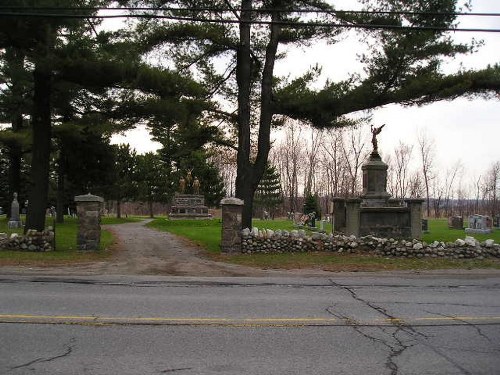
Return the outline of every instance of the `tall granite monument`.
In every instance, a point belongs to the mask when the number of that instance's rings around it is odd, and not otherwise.
[[[22,227],[22,223],[20,217],[20,206],[17,197],[18,197],[17,193],[13,193],[13,200],[11,204],[10,218],[8,222],[8,228],[20,228]]]
[[[423,199],[406,199],[402,202],[399,200],[391,199],[391,195],[386,191],[387,181],[387,172],[388,166],[382,160],[378,152],[377,136],[385,125],[378,127],[371,127],[373,149],[368,159],[362,167],[363,175],[363,194],[357,198],[333,198],[334,214],[334,227],[335,231],[343,232],[348,235],[353,235],[357,237],[369,235],[374,235],[378,237],[409,238],[421,239],[422,233],[422,207]]]

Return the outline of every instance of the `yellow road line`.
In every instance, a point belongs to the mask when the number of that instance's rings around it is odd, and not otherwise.
[[[11,314],[0,314],[0,323],[34,323],[73,324],[151,324],[178,325],[217,325],[238,327],[253,326],[280,326],[285,327],[329,325],[408,325],[412,323],[417,324],[420,322],[430,323],[435,322],[441,323],[446,322],[460,323],[465,324],[469,321],[500,322],[500,316],[481,316],[431,317],[386,318],[363,320],[352,320],[352,318],[341,319],[331,318],[298,317],[292,318],[223,318],[195,317],[191,318],[183,317],[124,317],[102,316],[57,315]]]

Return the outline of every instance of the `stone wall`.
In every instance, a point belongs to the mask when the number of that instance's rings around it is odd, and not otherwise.
[[[44,252],[53,250],[54,232],[50,230],[39,232],[35,230],[28,230],[26,235],[18,235],[17,233],[13,233],[9,236],[5,233],[0,233],[0,250],[18,250],[23,251]]]
[[[487,240],[481,243],[471,237],[466,237],[465,240],[458,239],[454,242],[440,242],[436,241],[430,244],[420,240],[404,240],[380,238],[372,236],[357,238],[355,236],[333,235],[314,233],[309,237],[304,230],[296,230],[290,231],[280,230],[274,231],[265,229],[261,230],[255,228],[251,231],[245,228],[242,232],[242,253],[250,254],[255,253],[275,253],[308,252],[320,251],[342,253],[368,253],[388,257],[427,258],[467,259],[471,258],[482,259],[490,257],[500,258],[500,244],[496,244],[493,240]]]

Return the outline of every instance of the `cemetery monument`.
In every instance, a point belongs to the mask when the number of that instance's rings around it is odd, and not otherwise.
[[[492,232],[492,224],[493,224],[492,220],[489,216],[479,215],[470,215],[468,221],[468,228],[464,229],[466,233],[477,234],[487,234]]]
[[[391,195],[386,191],[388,166],[382,160],[378,152],[377,137],[381,132],[385,124],[379,127],[371,127],[373,149],[367,161],[362,167],[363,175],[363,194],[356,198],[333,198],[334,214],[334,230],[358,237],[369,235],[388,238],[409,238],[420,239],[422,235],[422,207],[423,199],[406,199],[402,202],[395,199],[391,199]]]
[[[20,209],[19,203],[17,199],[17,193],[13,193],[13,200],[11,204],[11,215],[8,224],[8,228],[20,228],[22,227],[22,223],[20,217],[19,209]]]
[[[178,219],[210,219],[211,217],[208,211],[208,207],[205,205],[204,197],[200,192],[200,180],[196,177],[192,178],[192,170],[188,170],[186,177],[181,176],[179,182],[179,191],[175,193],[174,199],[174,203],[171,207],[169,215],[169,219],[173,220]]]

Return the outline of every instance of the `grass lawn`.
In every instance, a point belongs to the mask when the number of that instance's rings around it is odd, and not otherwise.
[[[65,222],[62,224],[56,224],[56,251],[44,252],[4,251],[0,250],[0,265],[26,265],[26,264],[38,266],[75,263],[101,260],[110,256],[111,252],[107,251],[113,242],[112,234],[106,230],[102,230],[101,237],[100,251],[88,253],[76,251],[77,222],[77,218],[65,217]],[[127,218],[119,219],[112,217],[104,217],[101,224],[117,224],[141,220],[137,218]],[[11,230],[7,228],[7,219],[4,217],[0,219],[0,232],[11,234],[13,232],[22,233],[22,229]],[[52,218],[47,218],[46,225],[53,226]]]
[[[207,249],[210,254],[220,254],[221,226],[221,219],[201,220],[169,220],[165,218],[156,218],[156,219],[147,224],[147,226],[158,230],[172,233],[189,239]]]
[[[480,241],[483,241],[487,239],[493,239],[496,243],[500,243],[500,230],[498,229],[493,230],[493,232],[489,234],[466,234],[465,229],[461,230],[448,228],[448,223],[447,219],[429,219],[429,233],[423,234],[423,240],[427,242],[432,242],[436,240],[446,242],[454,242],[455,240],[460,238],[463,239],[467,236],[471,236],[475,238]],[[467,227],[467,222],[463,224]]]
[[[326,253],[259,254],[245,255],[226,255],[220,253],[221,220],[217,219],[209,220],[168,220],[164,218],[158,218],[147,225],[162,231],[167,231],[187,238],[206,248],[210,257],[215,260],[268,269],[291,269],[310,268],[334,271],[369,271],[392,270],[421,270],[444,269],[500,268],[500,261],[495,259],[479,260],[420,259],[387,258],[370,255]],[[447,242],[454,241],[459,238],[466,238],[465,230],[449,230],[446,219],[429,220],[429,232],[423,236],[423,240],[430,243],[436,240]],[[252,224],[258,228],[291,230],[296,229],[289,220],[269,220],[265,221],[256,219]],[[500,243],[500,229],[488,235],[474,235],[480,242],[490,238]],[[326,229],[331,231],[331,225]]]

